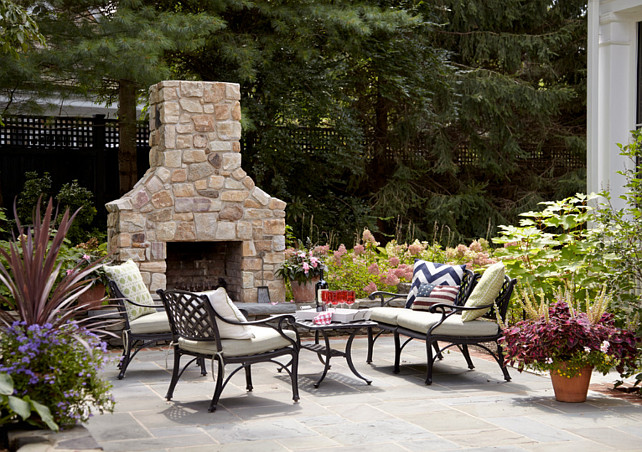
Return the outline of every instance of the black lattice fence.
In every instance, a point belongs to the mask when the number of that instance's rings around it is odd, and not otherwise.
[[[118,149],[118,129],[116,120],[107,120],[101,115],[91,118],[16,116],[3,118],[4,126],[0,126],[0,205],[11,209],[14,197],[22,190],[26,171],[50,172],[55,188],[74,179],[94,193],[100,221],[106,218],[105,203],[119,198],[117,153]],[[345,141],[334,130],[326,128],[280,128],[280,133],[289,138],[290,144],[307,153],[322,152]],[[564,147],[558,149],[534,150],[521,162],[522,166],[535,169],[548,168],[553,164],[558,174],[586,166],[582,156],[575,155]],[[384,153],[385,158],[392,160],[400,159],[409,162],[434,158],[428,149],[416,144],[406,144],[403,149],[387,148]],[[139,123],[137,135],[137,158],[139,178],[149,166],[149,131],[147,123]],[[456,163],[463,167],[476,165],[480,157],[475,150],[462,147],[455,153]],[[257,130],[251,135],[245,135],[241,143],[243,152],[260,144],[261,131]],[[372,158],[370,147],[366,145],[365,158]]]
[[[52,178],[55,190],[65,183],[77,179],[80,185],[92,190],[100,221],[106,218],[104,203],[119,198],[118,175],[118,128],[116,120],[107,120],[100,115],[92,118],[18,116],[3,117],[4,126],[0,126],[0,175],[1,205],[11,210],[15,196],[21,191],[24,184],[26,171],[36,171],[40,174],[48,171]],[[140,177],[148,167],[149,140],[149,132],[147,123],[140,123],[137,134],[138,168]]]

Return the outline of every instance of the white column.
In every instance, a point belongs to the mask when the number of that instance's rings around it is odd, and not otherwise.
[[[617,198],[624,192],[623,186],[626,179],[617,172],[624,170],[628,162],[619,155],[618,143],[625,144],[630,142],[631,132],[635,127],[635,121],[637,66],[637,22],[627,15],[623,17],[613,13],[601,14],[600,23],[598,63],[597,130],[597,141],[597,154],[592,150],[589,162],[590,173],[588,191],[610,190],[616,206],[622,206]],[[589,115],[596,113],[592,110]]]

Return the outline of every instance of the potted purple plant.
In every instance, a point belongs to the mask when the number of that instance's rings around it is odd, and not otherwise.
[[[500,341],[505,353],[505,364],[516,365],[519,372],[527,368],[550,372],[557,400],[567,402],[585,402],[592,371],[594,369],[604,374],[615,368],[621,373],[627,368],[634,367],[638,353],[637,344],[638,340],[633,332],[616,326],[614,316],[606,311],[610,299],[604,287],[591,304],[589,295],[583,309],[574,302],[571,290],[557,291],[556,302],[550,307],[542,295],[538,304],[532,292],[523,292],[521,300],[528,318],[504,329],[504,334]]]

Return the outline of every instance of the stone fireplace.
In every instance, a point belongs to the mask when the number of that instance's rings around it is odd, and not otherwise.
[[[284,282],[275,276],[275,270],[284,261],[285,239],[285,202],[270,196],[260,189],[241,167],[240,139],[241,135],[240,89],[238,84],[213,82],[165,81],[150,87],[150,168],[132,190],[121,198],[107,204],[109,249],[116,261],[123,262],[131,258],[137,263],[150,290],[178,288],[201,290],[225,286],[232,299],[238,302],[257,302],[257,288],[267,286],[272,301],[285,301]]]

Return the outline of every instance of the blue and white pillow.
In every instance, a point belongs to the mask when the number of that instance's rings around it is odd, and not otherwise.
[[[459,286],[463,278],[465,265],[453,265],[434,263],[419,259],[416,259],[413,269],[413,276],[410,290],[407,297],[406,308],[411,308],[416,298],[419,287],[423,284]]]

